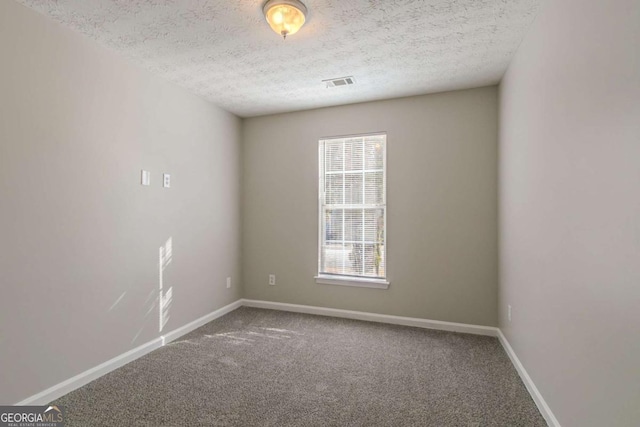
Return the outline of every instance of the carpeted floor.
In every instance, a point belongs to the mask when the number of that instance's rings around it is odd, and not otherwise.
[[[547,426],[496,338],[243,307],[55,401],[66,408],[68,426],[429,426],[445,427],[524,426]]]

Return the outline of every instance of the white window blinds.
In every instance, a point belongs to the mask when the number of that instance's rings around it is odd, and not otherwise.
[[[323,275],[352,276],[371,278],[386,278],[386,134],[381,134],[353,137],[325,139],[319,141],[320,176],[319,177],[320,217],[319,273]]]

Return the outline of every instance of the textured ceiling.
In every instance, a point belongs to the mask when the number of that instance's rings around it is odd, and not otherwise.
[[[155,73],[242,117],[490,85],[499,81],[537,11],[539,0],[303,0],[309,10],[307,23],[298,33],[284,40],[272,31],[262,16],[262,0],[17,0],[28,6],[120,53]],[[325,88],[323,79],[353,75],[358,83],[348,87]]]

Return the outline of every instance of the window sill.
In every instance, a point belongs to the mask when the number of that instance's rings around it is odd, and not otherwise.
[[[390,284],[386,279],[361,278],[344,276],[319,275],[314,277],[317,284],[347,286],[381,289],[388,289]]]

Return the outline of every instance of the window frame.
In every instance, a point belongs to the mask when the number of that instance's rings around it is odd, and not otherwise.
[[[317,222],[318,232],[318,250],[317,254],[318,258],[318,274],[314,277],[317,284],[359,287],[381,289],[388,289],[390,283],[388,280],[388,239],[387,212],[388,208],[387,197],[387,148],[388,136],[387,132],[376,132],[338,136],[331,136],[318,138],[318,187],[317,191],[318,195],[318,218]],[[323,233],[325,230],[323,213],[324,201],[324,197],[323,193],[326,168],[325,161],[322,157],[324,154],[323,145],[326,145],[326,141],[354,138],[365,138],[373,136],[384,136],[383,165],[383,187],[384,201],[383,205],[384,217],[384,253],[385,277],[373,277],[353,275],[345,275],[325,273],[321,272],[322,268]],[[363,186],[363,196],[365,190]]]

